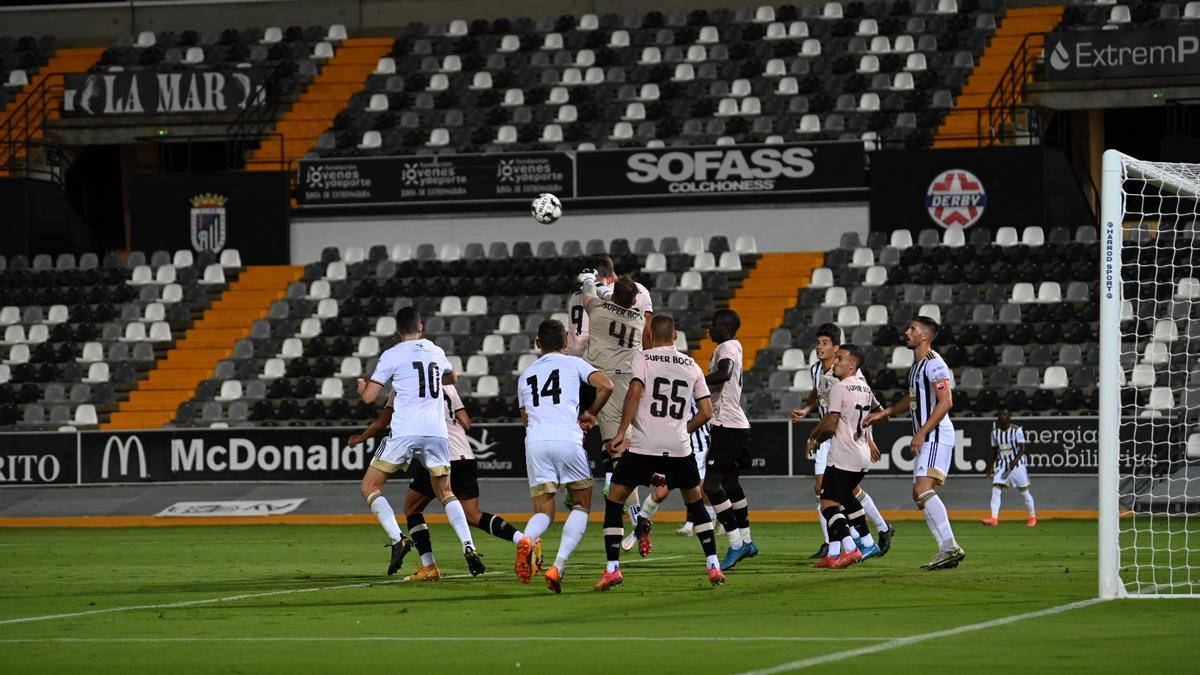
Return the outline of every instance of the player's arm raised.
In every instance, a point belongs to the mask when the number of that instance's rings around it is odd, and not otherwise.
[[[371,422],[364,431],[358,434],[350,436],[347,442],[348,447],[354,447],[367,440],[379,436],[389,427],[394,407],[394,399],[395,395],[393,391],[389,396],[385,407],[381,410],[376,419]]]
[[[582,283],[581,294],[581,303],[586,309],[601,301],[596,283],[597,273],[596,269],[584,269],[579,276]]]

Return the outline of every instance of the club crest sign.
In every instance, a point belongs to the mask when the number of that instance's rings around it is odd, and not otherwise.
[[[211,251],[215,253],[221,251],[226,241],[226,212],[225,205],[228,200],[225,196],[212,193],[205,193],[194,196],[190,200],[192,207],[190,214],[190,237],[193,248],[197,251]]]
[[[943,172],[934,178],[927,189],[926,198],[926,207],[931,218],[942,227],[948,228],[954,226],[966,228],[976,223],[982,216],[987,204],[987,197],[982,181],[971,172],[960,169],[952,169]]]

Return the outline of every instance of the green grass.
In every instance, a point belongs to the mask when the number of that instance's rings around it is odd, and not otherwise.
[[[891,555],[844,571],[816,570],[806,558],[816,544],[814,524],[754,526],[762,555],[739,565],[723,588],[709,588],[696,540],[671,535],[672,523],[660,522],[654,554],[645,561],[626,555],[626,585],[604,594],[590,591],[603,566],[598,524],[593,523],[567,574],[564,594],[555,597],[539,583],[521,586],[511,572],[512,546],[488,537],[478,541],[492,572],[470,579],[448,526],[432,527],[443,573],[452,577],[433,585],[382,584],[387,552],[377,526],[292,526],[13,530],[0,532],[0,662],[5,672],[194,672],[519,672],[526,673],[656,672],[730,673],[756,669],[1056,606],[1096,595],[1095,523],[1046,521],[1035,530],[1011,523],[994,530],[963,521],[955,526],[969,557],[957,570],[932,573],[917,569],[934,551],[924,522],[902,522]],[[1200,601],[1103,603],[1059,614],[895,648],[816,668],[878,672],[981,671],[1175,671],[1193,658],[1191,644]],[[9,619],[213,599],[249,594],[243,599],[175,607],[158,607],[13,623]],[[330,640],[330,638],[466,638],[449,641]],[[637,642],[596,640],[632,635],[668,639]],[[557,527],[547,538],[547,558],[557,543]],[[288,589],[313,591],[264,595]]]

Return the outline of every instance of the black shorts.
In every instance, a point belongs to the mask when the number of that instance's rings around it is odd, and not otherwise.
[[[709,451],[707,457],[707,469],[723,476],[731,476],[738,475],[744,470],[751,466],[750,447],[750,429],[746,429],[712,426],[711,430]]]
[[[452,460],[450,469],[451,489],[455,496],[461,499],[471,499],[479,497],[479,491],[477,471],[477,464],[475,459]],[[410,489],[431,499],[435,498],[435,494],[432,488],[429,472],[417,460],[410,464]]]
[[[629,487],[650,486],[652,474],[659,473],[665,475],[670,489],[690,489],[700,485],[700,478],[695,459],[692,455],[680,457],[644,455],[632,452],[626,452],[620,455],[612,476],[612,483]]]
[[[854,492],[866,475],[866,471],[856,472],[844,470],[833,466],[827,466],[822,483],[821,499],[827,499],[845,505],[851,503]]]

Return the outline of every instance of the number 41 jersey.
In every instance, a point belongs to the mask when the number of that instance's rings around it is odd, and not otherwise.
[[[400,342],[383,353],[371,378],[373,382],[386,386],[390,382],[395,392],[394,407],[391,426],[393,436],[426,436],[448,438],[445,403],[442,396],[441,385],[442,376],[453,369],[442,349],[424,338]]]
[[[579,392],[581,383],[586,381],[596,369],[580,358],[552,352],[544,355],[532,364],[521,374],[518,386],[519,404],[528,417],[528,426],[526,430],[526,441],[555,441],[582,444],[583,434],[578,421],[580,410]]]
[[[630,452],[647,455],[681,457],[690,456],[692,450],[687,430],[692,400],[699,401],[711,395],[703,372],[693,359],[670,346],[656,348],[633,354],[633,379],[642,382],[643,391],[630,434]]]

